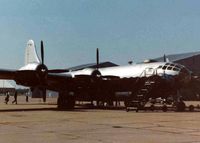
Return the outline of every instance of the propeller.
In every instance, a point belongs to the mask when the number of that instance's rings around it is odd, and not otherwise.
[[[39,76],[39,80],[42,87],[42,89],[41,87],[42,93],[43,101],[46,102],[46,89],[42,86],[44,86],[46,82],[46,78],[49,72],[50,73],[62,73],[70,71],[67,69],[56,69],[48,70],[47,66],[44,64],[44,45],[42,40],[41,42],[41,64],[37,66],[39,67],[36,68],[36,74],[40,75]]]
[[[41,55],[42,63],[44,66],[44,50],[43,41],[41,41]]]
[[[98,71],[99,67],[99,49],[97,47],[96,52],[96,68]]]
[[[96,64],[95,68],[91,73],[91,75],[83,75],[85,74],[81,75],[77,75],[74,77],[85,79],[90,79],[95,80],[93,79],[97,80],[96,79],[101,77],[101,74],[99,70],[99,50],[97,47],[96,52]]]
[[[60,73],[69,72],[69,70],[67,69],[54,69],[48,70],[47,66],[44,64],[44,45],[42,40],[41,43],[41,63],[36,70],[39,72],[41,72],[45,75],[48,73]]]
[[[96,69],[92,72],[91,76],[94,78],[96,78],[100,79],[101,78],[102,79],[104,78],[109,79],[107,78],[111,79],[115,78],[115,79],[120,77],[114,76],[102,76],[101,72],[99,70],[99,50],[97,47],[96,52]]]
[[[101,74],[99,70],[99,50],[97,47],[96,52],[96,69],[92,72],[91,76],[96,78],[97,77],[101,77]]]
[[[62,73],[70,71],[67,69],[53,69],[49,70],[45,64],[44,59],[45,54],[44,51],[44,45],[42,40],[41,42],[41,48],[40,46],[41,54],[41,63],[37,65],[36,69],[35,70],[29,69],[28,68],[23,70],[19,70],[15,71],[15,73],[11,75],[11,74],[8,76],[12,76],[18,84],[22,84],[23,85],[33,87],[31,88],[39,87],[43,94],[43,100],[45,103],[46,96],[46,92],[47,78],[49,73],[55,74],[58,73]],[[3,71],[2,74],[6,74],[9,72],[4,73]]]
[[[39,80],[43,83],[44,81],[44,77],[45,79],[48,73],[48,69],[46,65],[44,63],[44,48],[43,41],[41,41],[41,64],[37,66],[36,71],[36,72],[39,76]]]
[[[99,81],[101,79],[105,79],[103,78],[110,79],[114,79],[115,78],[116,79],[120,77],[114,76],[110,75],[112,76],[102,76],[100,71],[99,70],[99,50],[97,47],[96,52],[96,67],[95,65],[96,68],[92,71],[91,75],[85,75],[83,74],[79,75],[75,75],[76,78],[85,79],[89,79],[93,81],[97,81],[95,80]]]
[[[166,62],[166,55],[164,53],[163,61]]]

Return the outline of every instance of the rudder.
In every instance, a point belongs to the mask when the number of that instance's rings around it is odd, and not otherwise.
[[[40,63],[40,61],[37,54],[34,42],[33,40],[29,40],[27,43],[27,45],[25,53],[25,65],[32,63]]]

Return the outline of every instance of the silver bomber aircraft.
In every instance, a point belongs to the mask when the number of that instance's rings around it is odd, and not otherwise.
[[[67,69],[51,69],[50,71],[44,63],[44,49],[42,40],[41,42],[41,61],[39,58],[36,51],[35,45],[33,40],[28,40],[25,55],[25,66],[24,66],[17,70],[0,69],[0,79],[8,79],[15,80],[17,84],[25,86],[29,86],[33,91],[36,87],[45,92],[47,89],[59,92],[58,105],[59,108],[74,108],[75,102],[77,100],[89,101],[106,102],[112,104],[112,102],[118,98],[117,93],[128,93],[128,97],[123,96],[119,99],[124,101],[129,100],[140,100],[138,95],[142,96],[142,100],[147,100],[150,98],[154,98],[161,97],[166,98],[170,95],[173,88],[175,92],[181,84],[189,81],[191,77],[190,71],[185,67],[179,64],[174,63],[170,62],[165,62],[147,61],[142,63],[123,66],[101,68],[99,62],[99,52],[97,48],[96,61],[96,68],[86,68],[74,71]],[[165,88],[166,86],[165,95],[161,89],[162,95],[156,92],[159,89]],[[146,87],[146,93],[142,93],[142,90]],[[151,88],[147,86],[149,82],[151,84]],[[154,85],[156,81],[159,85]],[[157,81],[155,80],[160,79]]]

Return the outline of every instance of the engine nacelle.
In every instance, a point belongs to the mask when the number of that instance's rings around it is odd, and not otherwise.
[[[43,64],[39,64],[35,69],[35,70],[22,69],[17,71],[15,75],[15,79],[16,83],[21,85],[28,86],[34,86],[43,85],[45,82],[48,72],[48,71],[47,67]]]

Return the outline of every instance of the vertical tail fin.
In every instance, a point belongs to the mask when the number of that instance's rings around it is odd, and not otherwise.
[[[29,40],[27,43],[27,45],[25,53],[25,65],[32,63],[40,63],[40,61],[37,54],[34,42],[33,40]]]

